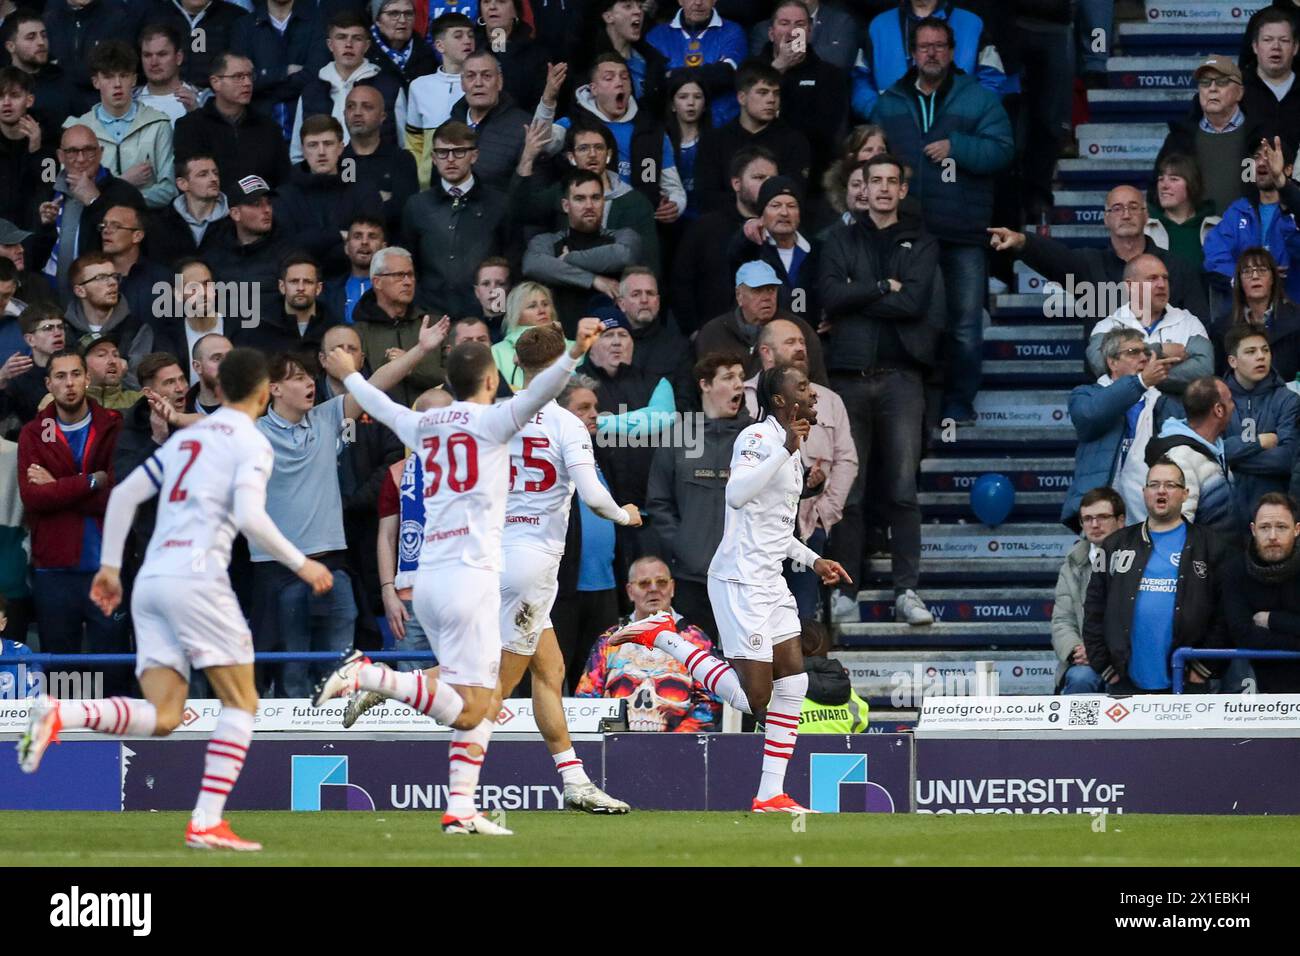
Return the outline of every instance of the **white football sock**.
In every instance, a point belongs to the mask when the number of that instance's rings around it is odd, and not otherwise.
[[[206,752],[203,778],[192,820],[201,829],[208,829],[220,823],[226,801],[241,772],[253,732],[254,714],[229,707],[223,707]]]
[[[798,734],[799,716],[808,685],[807,673],[800,673],[775,680],[767,712],[764,720],[766,732],[760,784],[757,796],[759,800],[767,800],[784,792],[784,781],[789,760],[794,751]]]
[[[471,730],[453,730],[449,753],[449,774],[450,790],[447,813],[453,817],[464,818],[474,815],[476,811],[475,796],[479,776],[494,724],[485,718]]]
[[[460,695],[448,683],[434,680],[430,689],[430,682],[421,671],[400,672],[368,663],[359,669],[357,677],[357,689],[377,692],[389,698],[399,700],[421,713],[446,726],[450,726],[463,710],[464,702]]]
[[[575,751],[572,747],[560,753],[553,754],[553,759],[565,785],[578,785],[590,783],[590,779],[586,773],[582,762],[577,756]]]
[[[734,669],[725,661],[713,656],[676,633],[665,631],[658,634],[655,639],[655,647],[665,652],[684,665],[694,680],[734,708],[746,714],[751,714],[752,710]]]
[[[116,736],[151,736],[156,728],[157,712],[153,704],[146,700],[121,697],[112,697],[101,700],[58,701],[60,719],[63,727],[69,729],[84,728]]]

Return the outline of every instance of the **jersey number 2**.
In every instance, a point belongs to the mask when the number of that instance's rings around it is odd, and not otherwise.
[[[193,465],[201,451],[201,443],[194,440],[187,440],[180,443],[179,448],[190,455],[189,459],[183,467],[170,493],[168,500],[172,502],[180,502],[186,500],[188,494],[181,486],[189,470]]]
[[[446,442],[447,476],[447,485],[454,492],[460,493],[470,490],[476,485],[478,477],[477,444],[473,437],[466,433],[453,433]],[[427,451],[424,467],[427,480],[424,497],[428,498],[436,494],[441,484],[444,468],[436,460],[441,442],[437,435],[423,438],[423,446]],[[458,479],[457,472],[461,470],[459,459],[463,459],[464,477]]]

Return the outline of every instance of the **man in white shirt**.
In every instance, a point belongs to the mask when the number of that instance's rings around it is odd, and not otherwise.
[[[172,26],[165,24],[150,24],[142,30],[139,40],[140,62],[146,82],[135,89],[133,96],[136,101],[165,113],[174,127],[177,120],[199,107],[211,93],[205,94],[181,79],[180,73],[184,55],[179,37]]]
[[[464,95],[461,75],[465,61],[475,50],[474,25],[469,18],[457,13],[446,13],[432,24],[430,31],[434,47],[443,60],[437,72],[414,79],[409,86],[406,125],[407,147],[416,159],[421,189],[428,188],[431,175],[431,149],[433,132],[450,118],[452,108]]]

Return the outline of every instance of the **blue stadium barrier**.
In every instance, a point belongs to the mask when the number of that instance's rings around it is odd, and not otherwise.
[[[1219,659],[1245,659],[1300,660],[1300,652],[1271,650],[1179,648],[1172,654],[1172,693],[1177,694],[1183,693],[1184,676],[1184,668],[1187,661],[1192,660]]]

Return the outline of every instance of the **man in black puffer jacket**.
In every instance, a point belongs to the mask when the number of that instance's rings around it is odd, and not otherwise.
[[[1232,557],[1226,577],[1225,592],[1227,625],[1235,647],[1261,650],[1300,651],[1300,551],[1296,548],[1300,511],[1294,499],[1279,493],[1268,493],[1259,498],[1250,527],[1252,538],[1244,553]],[[1300,661],[1257,661],[1252,662],[1259,693],[1300,693]]]

